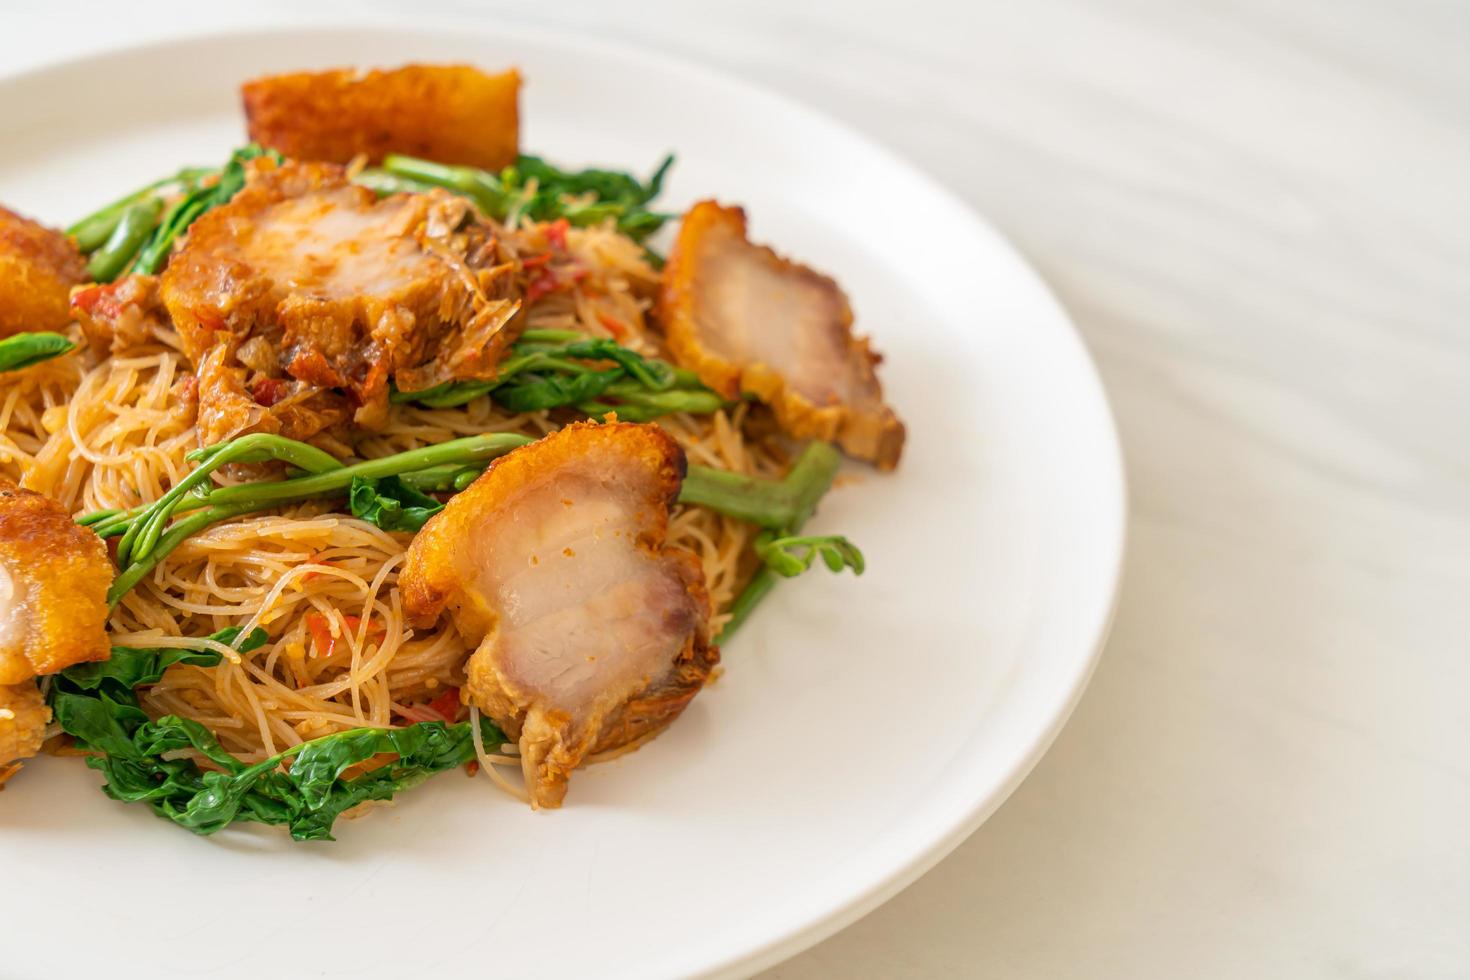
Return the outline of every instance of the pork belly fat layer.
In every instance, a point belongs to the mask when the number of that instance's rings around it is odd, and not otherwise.
[[[85,262],[73,243],[65,234],[0,207],[0,338],[27,331],[61,331],[71,322],[68,300],[70,288],[87,280]]]

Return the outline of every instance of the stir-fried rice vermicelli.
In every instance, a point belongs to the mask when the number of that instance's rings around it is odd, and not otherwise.
[[[744,208],[706,195],[674,215],[659,202],[673,153],[640,176],[599,166],[572,170],[521,149],[518,70],[413,64],[391,69],[297,72],[253,78],[241,87],[248,140],[218,166],[179,168],[56,230],[0,204],[0,790],[38,753],[82,755],[106,794],[204,836],[247,822],[284,826],[294,840],[331,840],[334,821],[462,766],[537,808],[561,807],[576,769],[631,751],[667,729],[721,671],[722,647],[780,581],[818,569],[862,575],[866,558],[847,536],[807,529],[846,457],[888,472],[898,465],[907,433],[878,380],[880,357],[835,278],[752,237]]]
[[[254,762],[307,739],[359,726],[386,726],[441,717],[426,704],[463,681],[464,662],[471,651],[447,621],[428,631],[407,625],[396,585],[411,533],[384,531],[327,503],[311,503],[221,523],[186,540],[117,604],[109,623],[110,641],[118,646],[214,649],[227,657],[217,668],[176,665],[141,697],[150,716],[177,714],[201,721],[239,758]],[[56,498],[75,514],[152,502],[195,467],[184,455],[198,447],[192,370],[172,331],[158,330],[145,342],[100,359],[82,350],[0,377],[0,470],[24,486]],[[566,243],[589,273],[571,289],[543,298],[528,310],[528,328],[574,329],[656,355],[659,347],[643,323],[657,278],[636,242],[609,228],[571,229]],[[508,415],[483,396],[462,407],[439,409],[395,404],[386,428],[356,443],[356,453],[369,459],[485,432],[516,432],[539,438],[559,425],[547,411]],[[752,567],[752,526],[698,507],[680,507],[671,520],[670,543],[692,550],[703,563],[717,633]],[[745,437],[746,406],[705,416],[678,414],[659,419],[695,463],[744,474],[779,476],[786,463],[778,446]],[[227,626],[266,627],[270,640],[243,654],[207,637]],[[538,244],[541,227],[529,224],[511,235]]]

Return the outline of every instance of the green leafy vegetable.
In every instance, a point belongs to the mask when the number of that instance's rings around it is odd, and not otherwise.
[[[383,530],[394,531],[417,531],[435,514],[443,509],[443,504],[405,482],[402,478],[391,476],[375,480],[358,477],[353,480],[349,493],[350,512],[355,516],[370,521]]]
[[[215,174],[217,170],[210,168],[185,168],[177,173],[153,182],[117,200],[70,226],[66,231],[75,241],[79,250],[84,254],[89,254],[100,248],[109,238],[129,207],[144,198],[179,192],[190,188],[205,177]]]
[[[661,192],[663,181],[674,160],[672,153],[663,159],[646,184],[623,172],[594,168],[577,171],[567,171],[550,164],[540,157],[525,155],[519,157],[515,166],[502,174],[502,180],[511,186],[528,187],[534,180],[536,191],[524,206],[525,213],[540,221],[565,216],[574,225],[593,224],[614,216],[619,231],[641,242],[664,224],[670,215],[648,210],[645,206]]]
[[[253,434],[190,454],[202,463],[159,501],[127,510],[105,510],[84,515],[77,520],[104,538],[121,535],[130,545],[107,597],[115,604],[168,554],[188,537],[220,521],[301,501],[352,494],[354,482],[399,477],[398,485],[387,488],[386,496],[404,506],[396,519],[406,522],[431,515],[407,512],[430,506],[414,495],[463,489],[489,461],[533,440],[516,433],[493,433],[451,441],[345,466],[314,447],[273,435]],[[680,499],[784,534],[799,528],[832,481],[839,458],[832,447],[817,442],[808,446],[787,476],[780,481],[764,480],[691,465],[682,486]],[[265,459],[285,460],[306,471],[302,475],[213,488],[207,475],[226,461],[253,462]],[[359,488],[359,506],[370,509],[375,503]],[[373,488],[382,515],[383,483],[378,482]]]
[[[231,441],[191,452],[188,458],[201,464],[159,499],[145,508],[140,519],[132,522],[117,545],[116,560],[120,568],[147,557],[160,540],[169,521],[185,498],[208,486],[211,474],[225,465],[236,463],[256,463],[271,460],[287,462],[309,473],[321,473],[341,468],[342,464],[329,454],[308,445],[271,434],[253,433]]]
[[[114,510],[86,514],[78,520],[104,538],[123,535],[117,551],[120,571],[107,595],[114,604],[183,540],[212,524],[248,513],[312,499],[349,495],[354,478],[379,479],[427,469],[442,473],[441,467],[452,465],[458,469],[484,463],[532,440],[516,433],[493,433],[460,439],[346,466],[314,447],[278,436],[256,433],[190,454],[202,464],[157,502],[124,511]],[[266,480],[210,489],[209,473],[228,462],[257,462],[267,459],[286,461],[307,472],[284,480]],[[180,511],[186,515],[167,523]]]
[[[746,476],[725,471],[691,467],[680,495],[681,502],[704,506],[719,513],[734,517],[780,533],[794,533],[809,517],[835,477],[841,458],[837,450],[827,443],[812,442],[805,447],[785,477],[778,481]]]
[[[269,156],[278,163],[282,161],[280,154],[273,150],[266,150],[253,143],[235,151],[219,174],[219,179],[211,185],[197,184],[172,205],[139,251],[132,271],[143,274],[157,273],[166,263],[175,241],[204,213],[231,200],[245,184],[245,162],[261,156]]]
[[[369,800],[386,800],[434,774],[469,762],[475,755],[469,723],[422,722],[400,729],[353,729],[303,743],[251,766],[231,755],[201,723],[171,715],[150,721],[140,708],[135,688],[155,683],[177,662],[210,667],[221,661],[218,652],[181,649],[148,650],[116,647],[110,661],[72,666],[55,676],[48,696],[57,722],[89,754],[87,764],[105,775],[104,793],[123,802],[146,802],[158,815],[198,834],[213,834],[234,823],[249,821],[287,825],[294,840],[330,840],[334,819],[347,810]],[[483,741],[494,744],[505,741],[504,733],[487,721],[480,721]],[[346,779],[347,770],[381,756],[393,757],[382,765]],[[238,646],[243,653],[259,647],[268,637],[257,629]],[[212,638],[227,645],[238,638],[237,627],[215,633]],[[184,752],[196,753],[216,768],[204,769]],[[280,767],[294,757],[289,770]]]
[[[612,383],[604,390],[603,397],[610,400],[595,400],[578,402],[577,409],[593,417],[599,417],[610,411],[616,412],[621,421],[646,422],[668,414],[681,413],[701,415],[714,413],[728,404],[720,395],[703,387],[665,391],[650,391],[620,380]]]
[[[65,336],[52,332],[27,332],[12,335],[0,341],[0,372],[22,369],[71,351],[76,345]]]
[[[513,412],[528,412],[578,404],[594,399],[603,394],[612,383],[622,376],[620,369],[611,371],[574,373],[567,374],[531,372],[523,373],[511,381],[492,390],[492,396],[497,404]]]
[[[145,649],[115,647],[109,660],[77,664],[61,672],[62,689],[108,693],[114,696],[132,691],[134,687],[155,684],[168,668],[178,663],[212,666],[219,662],[221,655],[213,651],[181,648]],[[262,647],[267,638],[265,630],[257,628],[236,648],[243,653]],[[213,634],[210,638],[226,645],[233,645],[239,633],[238,628],[231,627]]]
[[[794,577],[810,569],[819,556],[830,571],[837,572],[850,567],[857,576],[863,573],[865,566],[862,552],[845,537],[840,535],[771,537],[767,534],[757,541],[754,549],[765,565],[777,574],[784,577]]]
[[[470,198],[484,213],[497,220],[514,223],[522,217],[542,222],[562,218],[580,228],[612,219],[620,231],[640,242],[658,230],[670,216],[646,207],[661,191],[663,180],[675,158],[667,155],[646,183],[624,172],[595,168],[578,171],[563,170],[536,156],[525,155],[497,174],[467,166],[454,166],[392,153],[384,159],[382,169],[368,168],[358,175],[357,181],[379,193],[415,192],[438,186]]]
[[[68,230],[84,254],[90,254],[88,271],[94,282],[111,282],[130,268],[135,273],[154,274],[166,264],[174,243],[202,213],[229,201],[244,185],[246,161],[265,154],[280,162],[280,154],[252,144],[235,151],[223,168],[187,168],[132,193],[72,225]],[[166,199],[174,199],[165,211]]]
[[[114,647],[108,661],[78,664],[57,673],[47,693],[55,719],[62,729],[77,739],[81,747],[136,761],[142,757],[132,742],[133,735],[147,719],[139,707],[134,687],[156,683],[167,669],[179,662],[211,667],[222,659],[217,652],[181,648],[153,649]],[[249,651],[262,645],[267,638],[264,630],[257,629],[241,643],[239,649]],[[210,638],[229,645],[235,642],[239,632],[238,628],[229,628],[214,634]]]
[[[88,264],[88,273],[92,280],[102,283],[111,282],[123,273],[134,256],[154,229],[164,202],[160,197],[150,195],[139,199],[126,207],[105,243],[91,255]]]
[[[606,338],[591,338],[567,332],[535,331],[523,336],[511,349],[511,355],[500,364],[496,378],[486,381],[450,382],[419,391],[392,393],[394,402],[414,402],[433,408],[455,407],[487,394],[500,406],[515,413],[571,406],[594,418],[613,410],[628,421],[647,421],[673,412],[712,413],[727,405],[721,397],[704,386],[692,372],[680,370],[663,361],[645,357]],[[597,367],[588,362],[609,362],[612,367]]]
[[[758,537],[756,546],[763,563],[732,604],[731,617],[716,640],[722,644],[728,642],[757,606],[772,591],[780,577],[789,577],[807,569],[818,554],[832,568],[832,559],[822,552],[826,548],[842,560],[837,569],[846,564],[860,574],[864,564],[860,551],[843,537],[795,538],[835,479],[842,458],[836,449],[827,443],[809,442],[785,478],[775,484],[722,472],[712,473],[696,483],[691,495],[687,479],[681,499],[756,523],[768,529]]]

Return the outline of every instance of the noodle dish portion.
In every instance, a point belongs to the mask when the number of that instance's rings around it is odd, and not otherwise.
[[[818,567],[861,575],[864,556],[846,536],[803,533],[847,458],[859,469],[891,471],[902,457],[905,427],[884,398],[874,351],[837,281],[749,235],[761,218],[711,196],[676,214],[658,204],[672,154],[639,177],[617,169],[565,167],[521,149],[518,72],[412,64],[391,70],[300,72],[245,82],[242,145],[224,161],[179,169],[57,230],[0,206],[0,790],[25,793],[24,765],[40,753],[70,758],[100,773],[102,792],[202,836],[245,822],[279,826],[295,840],[331,840],[342,824],[447,770],[461,769],[538,810],[576,804],[576,770],[631,752],[666,729],[723,669],[720,650],[780,581]]]

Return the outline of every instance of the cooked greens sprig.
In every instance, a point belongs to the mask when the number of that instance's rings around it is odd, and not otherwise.
[[[381,168],[366,168],[353,179],[378,193],[422,192],[439,186],[468,197],[485,213],[503,222],[524,217],[537,221],[563,218],[579,228],[612,219],[621,232],[641,241],[659,229],[669,216],[646,207],[658,194],[674,157],[666,157],[646,183],[622,172],[593,168],[580,171],[562,170],[535,156],[524,156],[497,174],[471,167],[451,166],[401,155],[389,155]],[[251,143],[235,151],[223,168],[187,168],[132,192],[67,228],[83,254],[89,255],[89,273],[95,282],[111,282],[130,268],[137,273],[156,273],[165,265],[176,241],[201,214],[230,200],[243,187],[245,162],[266,154],[280,162],[280,154]]]
[[[223,168],[187,168],[153,183],[76,222],[68,230],[84,254],[90,254],[88,272],[95,282],[112,282],[125,271],[147,274],[156,273],[165,265],[176,241],[202,213],[229,201],[244,186],[244,162],[266,154],[280,162],[280,154],[251,143],[235,151]]]
[[[173,175],[159,179],[119,199],[78,221],[66,229],[67,234],[72,237],[83,254],[93,253],[109,239],[128,208],[142,199],[175,193],[191,188],[204,178],[218,172],[213,168],[186,168]]]
[[[465,764],[476,757],[469,723],[421,722],[397,729],[357,728],[307,741],[252,765],[234,757],[201,723],[171,715],[151,721],[141,709],[135,688],[156,683],[168,668],[179,662],[204,667],[218,665],[222,656],[212,650],[114,648],[109,661],[72,666],[56,675],[47,696],[58,724],[88,754],[87,765],[105,774],[104,792],[114,800],[146,803],[160,816],[199,835],[213,834],[236,822],[285,824],[295,840],[330,840],[333,823],[343,812],[369,800],[386,800],[440,772]],[[246,653],[263,645],[268,637],[260,628],[242,640],[233,626],[210,637]],[[481,735],[485,743],[504,743],[504,733],[482,718]],[[382,756],[390,757],[383,764],[348,778],[346,772]],[[202,768],[188,753],[197,753],[215,768]]]
[[[782,480],[770,480],[719,470],[691,467],[680,496],[681,502],[703,506],[720,513],[781,533],[795,532],[808,519],[834,478],[842,457],[830,444],[812,441],[805,448]]]
[[[354,516],[371,522],[383,530],[396,531],[417,531],[435,514],[444,508],[444,504],[401,478],[392,476],[374,480],[359,477],[353,480],[349,493],[349,509]]]
[[[303,443],[266,433],[254,433],[214,446],[191,452],[187,458],[200,464],[158,500],[145,509],[142,520],[132,520],[117,546],[116,559],[120,567],[147,557],[158,543],[169,521],[184,499],[192,494],[197,500],[210,489],[210,476],[225,465],[264,462],[270,460],[285,462],[307,473],[316,474],[342,468],[342,464],[329,454]],[[107,536],[103,529],[94,527],[102,536]]]
[[[54,332],[27,332],[13,335],[0,340],[0,372],[19,370],[74,350],[75,344],[65,336]]]
[[[773,589],[781,577],[788,577],[806,570],[824,546],[835,551],[844,563],[860,574],[864,564],[861,554],[846,538],[806,538],[796,537],[834,481],[841,462],[841,455],[831,444],[813,441],[807,445],[777,489],[782,505],[762,509],[752,504],[752,513],[744,518],[767,529],[757,537],[756,551],[763,563],[732,604],[731,617],[717,638],[718,644],[728,642],[757,606]],[[762,483],[750,488],[741,483],[748,478],[722,473],[713,485],[702,489],[719,492],[720,500],[752,500],[774,493]],[[780,516],[776,523],[757,519],[765,516]],[[830,559],[823,555],[823,559],[831,567]]]
[[[758,537],[755,547],[756,554],[768,568],[783,577],[795,577],[810,569],[818,557],[834,573],[849,567],[857,575],[861,575],[865,568],[864,558],[860,550],[845,536],[835,535],[776,537],[767,532]]]
[[[197,183],[181,198],[173,204],[148,240],[139,251],[132,271],[144,274],[155,274],[165,265],[176,240],[185,233],[193,222],[206,212],[230,201],[245,184],[245,162],[258,157],[269,156],[278,163],[282,161],[280,154],[252,143],[235,151],[219,173],[218,179],[212,183]]]
[[[533,440],[517,433],[493,433],[449,441],[347,466],[313,447],[275,435],[253,434],[196,452],[200,465],[156,502],[131,509],[92,512],[77,520],[104,538],[119,536],[118,575],[107,595],[115,604],[181,542],[216,523],[247,514],[313,499],[347,496],[354,512],[391,530],[413,530],[436,511],[425,501],[427,493],[460,491],[493,459]],[[690,466],[678,499],[779,532],[799,528],[830,484],[839,457],[827,444],[811,443],[783,480],[763,480],[698,466]],[[297,475],[215,488],[209,475],[225,464],[269,460],[284,461],[302,471]],[[385,478],[396,478],[397,483],[384,485]]]
[[[674,157],[668,154],[646,182],[623,172],[594,168],[577,171],[561,169],[536,156],[521,155],[515,164],[496,173],[472,167],[449,165],[399,154],[389,154],[380,168],[366,168],[355,180],[381,194],[440,187],[470,198],[485,214],[497,220],[513,223],[522,218],[543,221],[565,218],[572,226],[585,227],[612,219],[619,231],[640,242],[659,229],[671,216],[646,207],[659,194]]]
[[[88,262],[88,274],[94,282],[110,283],[121,275],[153,231],[163,208],[163,199],[156,196],[146,196],[129,205],[121,214],[119,220],[102,246],[92,253]]]
[[[242,515],[302,501],[349,494],[354,479],[378,480],[420,470],[479,465],[532,440],[515,433],[494,433],[453,440],[347,466],[311,446],[273,435],[255,433],[205,450],[201,465],[160,500],[138,508],[89,513],[78,520],[103,537],[122,535],[129,548],[119,548],[119,574],[109,591],[109,601],[115,603],[186,538],[216,523]],[[306,471],[302,475],[209,489],[208,475],[227,462],[259,462],[267,459],[281,460]]]
[[[659,359],[647,358],[611,340],[562,331],[527,331],[511,348],[510,356],[499,364],[494,380],[449,382],[417,391],[392,393],[394,402],[412,402],[436,409],[456,407],[487,394],[501,407],[517,413],[570,406],[594,417],[613,410],[627,421],[644,421],[675,412],[711,414],[727,404],[719,395],[704,386],[692,372],[678,369]]]

